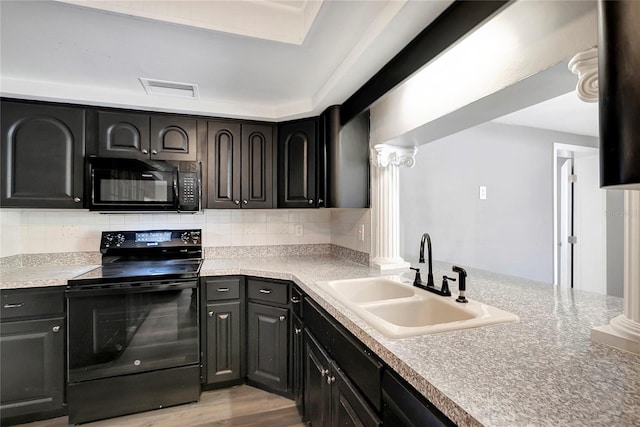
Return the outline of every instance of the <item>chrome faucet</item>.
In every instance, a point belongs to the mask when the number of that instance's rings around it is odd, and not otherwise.
[[[424,233],[421,239],[419,257],[419,263],[425,263],[424,254],[425,239],[426,239],[428,252],[428,271],[427,282],[426,287],[434,287],[434,283],[432,271],[433,271],[432,264],[432,251],[430,235],[428,233]]]

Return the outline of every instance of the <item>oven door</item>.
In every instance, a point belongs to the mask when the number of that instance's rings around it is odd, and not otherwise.
[[[179,205],[178,198],[178,175],[177,168],[163,162],[144,163],[136,160],[93,158],[90,161],[90,177],[91,181],[90,210],[107,211],[120,211],[133,210],[137,211],[154,210],[177,210]]]
[[[195,364],[199,364],[199,338],[198,293],[197,280],[168,282],[144,282],[120,284],[82,286],[67,289],[66,294],[68,306],[68,381],[71,383]]]

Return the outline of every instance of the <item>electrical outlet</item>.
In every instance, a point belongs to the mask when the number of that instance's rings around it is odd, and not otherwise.
[[[365,226],[364,224],[359,224],[358,229],[358,239],[360,242],[364,242]]]
[[[480,200],[486,200],[487,198],[487,190],[486,186],[480,186],[479,189],[479,196]]]
[[[297,236],[303,236],[304,233],[303,228],[303,224],[296,224],[294,228],[296,237]]]

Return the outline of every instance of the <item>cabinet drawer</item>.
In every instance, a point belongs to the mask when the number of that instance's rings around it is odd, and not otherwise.
[[[259,280],[248,278],[248,287],[247,292],[250,299],[272,303],[284,305],[288,304],[288,289],[289,285],[286,283]]]
[[[0,319],[4,320],[13,318],[43,316],[43,315],[64,313],[64,289],[61,287],[53,289],[10,289],[1,291],[0,306]]]
[[[226,278],[224,279],[204,279],[206,287],[206,297],[208,301],[214,301],[236,299],[240,298],[240,283],[241,279],[230,279]]]

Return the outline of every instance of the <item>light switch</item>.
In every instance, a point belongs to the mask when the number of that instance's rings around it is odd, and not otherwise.
[[[480,186],[479,189],[479,196],[480,200],[486,200],[487,198],[487,190],[486,186]]]

